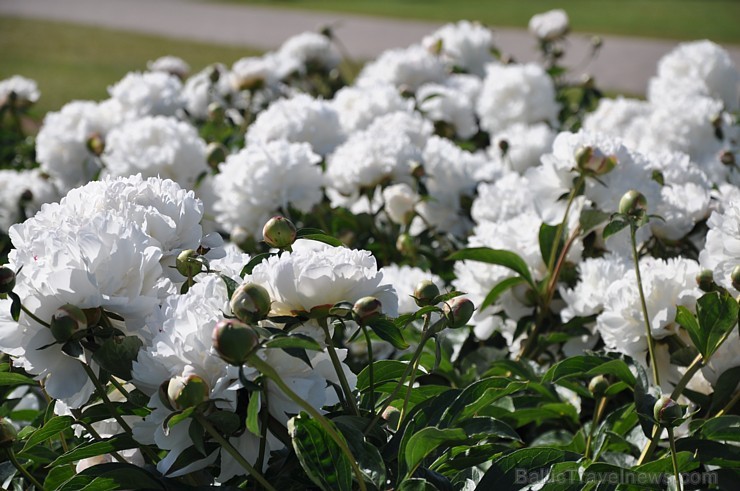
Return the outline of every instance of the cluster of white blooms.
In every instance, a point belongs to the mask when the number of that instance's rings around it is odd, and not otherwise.
[[[15,75],[7,79],[0,80],[0,107],[11,103],[17,106],[25,106],[37,102],[40,96],[40,92],[37,83],[33,80],[19,75]]]
[[[0,233],[7,233],[13,224],[19,223],[32,216],[39,210],[42,204],[59,200],[58,192],[55,186],[36,169],[18,172],[10,170],[0,170]]]

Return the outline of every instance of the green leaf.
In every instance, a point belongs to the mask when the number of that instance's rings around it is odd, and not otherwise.
[[[603,357],[591,355],[581,355],[570,357],[552,366],[545,374],[542,379],[543,383],[550,382],[554,383],[564,379],[575,378],[583,378],[601,374],[608,374],[613,375],[629,385],[633,387],[636,382],[635,378],[626,362],[620,359],[610,359]]]
[[[200,454],[205,457],[207,455],[205,447],[204,433],[204,429],[200,422],[196,419],[193,419],[190,424],[188,430],[188,434],[193,445]]]
[[[7,386],[30,385],[35,385],[38,383],[31,378],[19,373],[7,372],[0,372],[0,386]]]
[[[446,409],[441,419],[445,426],[454,424],[458,421],[471,417],[483,408],[488,406],[493,402],[503,397],[511,394],[527,386],[525,382],[514,382],[502,377],[493,377],[480,380],[465,388]]]
[[[406,479],[397,487],[397,491],[438,491],[438,488],[433,485],[424,479],[418,478],[413,478],[411,479]]]
[[[231,435],[239,430],[241,423],[239,416],[233,412],[225,410],[217,410],[219,411],[214,411],[207,415],[207,419],[224,435]]]
[[[390,320],[384,317],[379,317],[370,320],[368,325],[379,338],[390,343],[397,349],[406,349],[409,347],[408,343],[404,340],[403,336],[399,328]]]
[[[479,311],[482,311],[486,308],[494,303],[498,299],[501,294],[519,284],[526,282],[526,280],[520,276],[517,276],[505,279],[493,287],[489,292],[482,303],[480,304]]]
[[[71,463],[66,465],[52,468],[48,473],[43,483],[44,489],[47,490],[56,490],[64,483],[72,478],[77,474],[75,467]]]
[[[293,447],[303,468],[311,480],[324,491],[341,490],[352,491],[352,473],[351,464],[338,445],[326,432],[320,424],[303,413],[288,420],[288,430]]]
[[[48,467],[54,467],[71,463],[83,459],[134,448],[138,448],[140,445],[127,434],[121,434],[110,438],[97,441],[83,443],[67,452],[52,462]]]
[[[286,335],[278,335],[268,340],[264,343],[264,347],[268,348],[289,349],[304,349],[316,351],[321,351],[322,349],[321,345],[314,339],[306,335],[297,333],[293,333]]]
[[[529,285],[536,289],[536,285],[532,278],[530,271],[526,263],[520,256],[515,253],[510,251],[483,247],[477,248],[469,248],[458,251],[450,255],[448,259],[456,261],[461,260],[469,260],[504,266],[519,274]]]
[[[557,234],[558,226],[548,224],[543,222],[539,230],[539,243],[540,251],[544,264],[548,265],[553,250],[555,238]],[[559,254],[564,244],[564,238],[562,233],[556,248],[556,254]]]
[[[704,295],[697,300],[697,316],[705,342],[706,352],[701,352],[707,357],[711,356],[719,347],[723,337],[738,323],[738,303],[728,292],[711,292]]]
[[[132,365],[138,355],[139,349],[143,346],[143,342],[137,336],[128,336],[123,338],[112,337],[106,340],[102,344],[93,354],[93,360],[106,370],[115,376],[124,380],[131,380],[131,375]]]
[[[261,253],[252,257],[248,263],[244,266],[240,273],[240,275],[242,278],[247,275],[251,275],[254,268],[261,263],[266,259],[274,255],[273,253]]]
[[[406,446],[403,457],[407,467],[406,477],[411,476],[423,459],[442,445],[446,446],[455,442],[460,442],[466,440],[467,436],[464,430],[460,428],[445,428],[429,427],[422,429],[411,436]]]
[[[260,437],[261,435],[259,424],[259,417],[258,419],[261,403],[260,392],[255,391],[250,394],[247,410],[246,427],[253,435]]]
[[[541,469],[548,469],[554,464],[569,461],[576,461],[580,459],[581,455],[559,449],[539,447],[541,448],[527,448],[514,451],[495,460],[475,489],[479,491],[487,491],[493,489],[500,491],[516,490],[521,489],[532,483],[525,478],[529,474],[536,473]],[[522,479],[522,472],[525,479]]]
[[[654,489],[658,490],[662,489],[661,483],[662,479],[662,473],[652,472],[635,472],[633,470],[602,462],[596,462],[586,467],[581,478],[582,481],[588,483],[610,482],[619,483],[633,483],[639,489]]]
[[[336,247],[343,247],[344,245],[342,242],[334,237],[324,234],[306,234],[301,237],[302,239],[318,241]]]
[[[607,239],[608,237],[617,233],[629,225],[628,221],[617,219],[613,220],[605,227],[602,235],[603,239]]]
[[[740,379],[740,366],[736,366],[728,369],[721,374],[714,386],[714,390],[712,397],[711,405],[708,410],[708,414],[713,414],[725,406],[730,401]]]
[[[615,359],[606,362],[586,372],[586,376],[605,375],[613,375],[632,388],[636,382],[636,380],[625,361],[620,359]]]
[[[10,313],[12,318],[15,322],[18,322],[22,308],[21,298],[14,292],[9,292],[8,297],[12,300],[10,309]]]
[[[130,464],[126,464],[116,462],[95,465],[87,468],[75,477],[94,478],[83,489],[86,491],[93,489],[98,490],[106,489],[110,490],[121,489],[154,490],[165,490],[166,488],[164,484],[152,474],[140,467]],[[75,489],[81,489],[73,484],[74,479],[69,481],[63,485],[60,491],[65,491]],[[79,482],[79,478],[75,481]],[[101,487],[103,485],[108,487]]]
[[[703,437],[709,440],[722,441],[729,441],[740,442],[740,416],[734,415],[726,415],[713,418],[704,422],[701,427],[701,433]]]
[[[693,313],[683,306],[677,306],[677,310],[675,320],[680,325],[687,331],[694,345],[700,353],[705,354],[706,348],[705,339],[697,320]]]
[[[393,360],[380,360],[373,363],[373,368],[374,382],[376,386],[389,381],[396,381],[400,379],[408,366],[408,362]],[[357,376],[356,386],[359,391],[363,391],[369,389],[369,366],[366,366]],[[422,370],[422,367],[418,367]]]
[[[463,429],[469,438],[479,440],[481,439],[496,438],[508,439],[517,441],[521,441],[520,436],[507,424],[494,418],[488,417],[476,417],[467,419],[458,424],[459,428]]]
[[[632,470],[641,473],[659,473],[672,474],[673,472],[672,460],[670,455],[667,455],[662,458],[633,468]],[[678,463],[678,468],[679,472],[688,472],[694,470],[699,467],[700,463],[696,460],[691,452],[681,451],[676,452],[676,459]]]
[[[579,221],[583,235],[586,235],[606,221],[607,221],[610,215],[602,211],[593,209],[583,209],[580,216]]]
[[[232,297],[235,291],[239,286],[239,284],[231,278],[223,274],[219,274],[220,277],[224,282],[227,288],[227,292],[228,298]]]
[[[382,457],[378,449],[373,445],[367,441],[362,431],[352,424],[334,421],[346,440],[350,450],[356,459],[359,469],[366,481],[372,484],[379,490],[386,488],[386,468]]]
[[[56,416],[47,421],[43,426],[32,433],[29,437],[20,453],[21,454],[26,451],[43,442],[52,437],[56,436],[61,432],[68,428],[70,428],[74,421],[73,417],[67,416]]]

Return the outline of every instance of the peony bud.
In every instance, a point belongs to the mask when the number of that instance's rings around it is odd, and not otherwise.
[[[638,191],[634,190],[629,190],[624,194],[620,200],[618,209],[619,213],[634,217],[639,215],[647,210],[647,201],[644,195]]]
[[[271,247],[280,248],[284,248],[288,247],[294,243],[296,239],[296,235],[297,231],[295,225],[288,219],[282,216],[275,216],[268,220],[263,229],[263,237],[265,242]]]
[[[376,297],[368,296],[359,299],[355,303],[352,310],[355,321],[362,325],[365,325],[382,314],[382,304]]]
[[[208,144],[206,149],[207,161],[208,165],[215,170],[219,164],[223,163],[226,159],[227,153],[227,149],[223,144],[216,142],[212,142]]]
[[[440,293],[439,288],[430,280],[421,280],[416,286],[413,293],[413,296],[416,302],[417,306],[422,307],[432,305],[434,300]]]
[[[735,156],[733,152],[728,150],[724,150],[720,155],[720,159],[721,163],[727,166],[733,166],[736,164],[736,160]]]
[[[735,290],[740,290],[740,265],[736,265],[733,269],[730,276],[733,288],[737,289]]]
[[[259,336],[251,327],[237,320],[227,319],[218,322],[214,328],[212,335],[213,347],[221,358],[228,363],[240,367],[259,344]]]
[[[231,298],[230,304],[233,314],[241,321],[247,323],[255,323],[267,317],[271,309],[271,299],[269,294],[265,288],[255,283],[245,283],[238,287]]]
[[[582,172],[592,175],[600,176],[609,173],[616,166],[617,162],[615,156],[606,156],[601,151],[590,146],[586,146],[578,149],[575,154],[575,157],[578,169]]]
[[[201,272],[203,268],[203,262],[197,253],[197,252],[191,249],[187,249],[182,251],[177,257],[176,264],[177,271],[185,277],[192,278]]]
[[[51,320],[50,327],[51,332],[57,342],[63,343],[67,342],[73,335],[77,331],[86,329],[88,327],[86,314],[76,306],[70,304],[66,304],[56,310]]]
[[[451,328],[459,328],[465,326],[472,316],[475,310],[475,307],[472,301],[464,297],[456,297],[445,303],[443,310]]]
[[[588,388],[589,392],[595,397],[600,397],[604,395],[610,385],[607,379],[602,375],[598,375],[593,377],[589,383]]]
[[[498,147],[501,153],[501,156],[504,157],[507,155],[510,147],[509,141],[505,139],[501,139],[498,143]]]
[[[186,377],[176,376],[170,379],[167,389],[167,394],[169,402],[173,409],[178,410],[194,407],[207,400],[210,392],[208,385],[205,380],[196,375],[190,375]]]
[[[663,394],[656,402],[654,406],[654,417],[657,422],[663,426],[668,427],[677,426],[684,415],[684,412],[682,407],[668,396]]]
[[[16,276],[12,269],[4,266],[0,268],[0,294],[5,294],[10,293],[13,289],[16,283]]]
[[[4,418],[0,417],[0,449],[5,448],[10,448],[17,439],[17,431],[14,426],[11,422]]]
[[[714,286],[713,272],[707,269],[703,269],[696,277],[696,281],[699,288],[700,289],[705,292],[711,292]]]
[[[99,156],[103,154],[105,147],[104,141],[101,135],[96,132],[91,135],[86,142],[86,146],[89,151],[94,155]]]
[[[414,242],[412,237],[408,234],[403,233],[399,235],[396,242],[396,249],[402,254],[406,256],[411,255],[414,251]]]

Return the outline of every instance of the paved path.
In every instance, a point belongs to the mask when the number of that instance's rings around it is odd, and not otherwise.
[[[191,40],[251,47],[268,50],[276,48],[291,35],[331,24],[354,58],[373,59],[383,50],[394,47],[403,47],[420,40],[440,26],[440,22],[407,21],[384,19],[337,13],[308,12],[229,4],[203,3],[193,0],[0,0],[0,15],[72,22]],[[649,78],[655,73],[657,60],[675,46],[676,42],[603,35],[604,45],[597,59],[586,66],[582,65],[589,52],[589,36],[571,34],[566,65],[577,66],[595,76],[598,86],[631,94],[644,94]],[[496,45],[504,52],[511,54],[518,61],[536,60],[535,42],[532,36],[522,29],[495,28]],[[740,68],[740,46],[727,47],[735,64]]]

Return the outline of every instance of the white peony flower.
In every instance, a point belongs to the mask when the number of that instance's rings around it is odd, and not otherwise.
[[[486,221],[491,222],[499,222],[513,218],[519,214],[535,210],[530,187],[530,183],[528,179],[515,172],[508,172],[491,183],[480,183],[477,190],[477,196],[472,206],[471,215],[474,221],[478,224]]]
[[[707,233],[705,247],[700,254],[700,261],[703,268],[712,270],[715,283],[729,290],[733,295],[737,295],[740,291],[733,286],[731,276],[732,272],[740,263],[740,202],[732,200],[722,203],[722,210],[714,211],[707,222],[709,229]]]
[[[362,88],[350,86],[343,87],[335,95],[331,103],[338,115],[343,130],[348,135],[355,131],[365,129],[378,117],[398,111],[413,112],[413,100],[403,98],[394,86],[387,84],[379,84]]]
[[[469,139],[478,132],[478,127],[475,112],[475,105],[482,81],[476,77],[467,75],[453,75],[443,84],[426,84],[420,87],[416,94],[418,108],[425,116],[434,121],[445,122],[451,124],[461,139]]]
[[[108,89],[110,96],[120,103],[127,119],[134,119],[146,116],[162,115],[167,116],[174,116],[178,110],[184,107],[185,102],[182,95],[182,85],[179,79],[175,76],[160,72],[152,72],[142,73],[130,72],[124,78]]]
[[[407,225],[410,221],[413,215],[415,207],[421,198],[408,184],[400,183],[385,187],[382,192],[382,198],[385,205],[385,210],[391,220],[395,223],[401,225]]]
[[[254,237],[260,238],[263,225],[270,217],[283,210],[293,207],[303,212],[307,212],[322,199],[321,187],[324,183],[320,168],[317,164],[322,159],[312,151],[308,143],[291,143],[284,140],[277,140],[268,142],[250,144],[238,153],[228,156],[225,162],[220,165],[219,174],[214,177],[214,188],[217,192],[217,197],[213,206],[217,221],[228,230],[241,227]]]
[[[562,9],[555,9],[546,12],[534,15],[529,22],[529,31],[539,39],[545,41],[552,41],[562,37],[569,31],[569,20],[566,12]]]
[[[600,313],[604,308],[606,301],[606,290],[616,281],[625,278],[629,270],[629,262],[626,258],[612,254],[599,258],[589,258],[578,264],[579,282],[573,289],[564,287],[560,289],[561,296],[567,305],[560,313],[563,320],[567,322],[574,317],[585,317]]]
[[[383,268],[384,279],[393,286],[398,296],[398,315],[416,312],[419,308],[416,303],[413,297],[414,291],[417,285],[422,281],[427,280],[431,281],[439,288],[440,292],[444,292],[444,281],[437,275],[414,266],[403,265],[401,266],[393,264]]]
[[[305,142],[310,144],[315,152],[321,155],[326,155],[334,150],[344,139],[344,135],[340,125],[337,113],[329,103],[324,101],[315,99],[305,94],[300,94],[288,99],[281,99],[273,103],[264,111],[260,113],[254,123],[250,126],[246,136],[247,145],[252,145],[260,142],[264,143],[276,140],[287,140],[291,142]]]
[[[672,104],[675,97],[679,95],[693,95],[706,96],[722,101],[728,110],[733,111],[738,109],[740,101],[740,73],[733,63],[727,51],[718,45],[708,40],[681,43],[658,62],[657,76],[651,79],[648,89],[648,101],[659,104]]]
[[[489,65],[486,74],[477,104],[477,112],[482,130],[494,134],[517,122],[531,124],[543,122],[556,126],[559,106],[555,99],[555,89],[552,80],[541,66],[532,63],[523,65]]]
[[[400,89],[406,89],[414,93],[422,85],[426,83],[441,82],[445,79],[446,71],[445,64],[436,56],[420,45],[413,45],[404,49],[392,49],[386,51],[373,61],[365,65],[356,80],[356,86],[364,88],[372,87],[379,84],[390,84]]]
[[[277,316],[308,312],[317,307],[332,306],[339,302],[354,302],[365,296],[373,296],[382,302],[384,314],[395,316],[397,312],[398,300],[392,286],[384,281],[383,272],[378,270],[375,259],[368,251],[347,249],[343,247],[332,247],[322,244],[306,244],[307,241],[299,240],[293,246],[293,252],[270,257],[254,268],[252,274],[245,276],[244,282],[254,282],[266,288],[272,299],[271,315]]]
[[[323,70],[328,71],[338,66],[341,60],[341,57],[337,49],[328,37],[314,32],[305,32],[294,36],[284,42],[276,54],[280,57],[296,60],[305,72],[308,67],[315,66]]]
[[[199,176],[208,171],[205,142],[200,138],[195,127],[171,117],[157,116],[148,116],[124,124],[111,131],[107,138],[105,150],[102,159],[106,167],[105,174],[115,177],[140,174],[144,177],[159,177],[173,180],[186,189],[193,189]]]
[[[54,185],[48,178],[44,177],[38,169],[21,171],[7,170],[0,170],[0,232],[7,234],[12,225],[23,221],[38,212],[42,204],[56,201],[59,197],[59,193]]]
[[[637,127],[636,119],[647,117],[652,110],[650,103],[645,101],[619,96],[615,99],[605,98],[600,99],[596,110],[586,115],[583,122],[583,129],[590,132],[596,132],[619,138],[623,138],[628,144],[639,141],[640,136],[639,132],[633,136],[633,129]]]
[[[22,107],[37,102],[40,96],[40,94],[37,83],[33,80],[19,75],[15,75],[6,79],[0,80],[0,107],[10,102],[11,93],[15,100],[14,104]]]
[[[114,126],[120,123],[123,117],[121,107],[116,101],[110,100],[102,103],[87,101],[75,101],[67,104],[58,112],[49,112],[45,117],[36,139],[36,155],[42,171],[51,176],[62,192],[87,183],[99,172],[101,167],[99,160],[93,152],[89,142],[100,139],[99,143],[104,144],[105,137]]]
[[[182,91],[182,95],[185,102],[185,108],[188,114],[192,117],[199,120],[205,120],[208,116],[208,108],[211,103],[217,103],[224,107],[228,106],[227,101],[234,97],[231,82],[231,74],[225,66],[218,64],[214,64],[193,75],[185,81]],[[217,76],[215,83],[211,78]]]
[[[485,66],[490,63],[495,62],[492,52],[495,47],[493,41],[493,34],[491,30],[480,24],[462,20],[455,24],[447,24],[422,40],[422,44],[427,50],[440,56],[448,65],[448,69],[458,68],[480,77],[485,76]]]
[[[187,77],[190,72],[190,66],[181,58],[175,56],[167,55],[168,56],[163,56],[152,61],[147,62],[147,67],[150,72],[161,72],[174,75],[183,80]]]
[[[491,144],[488,149],[488,153],[491,158],[499,160],[505,168],[515,171],[521,174],[529,168],[539,166],[541,156],[551,151],[555,133],[546,123],[528,124],[516,123],[492,136]]]

